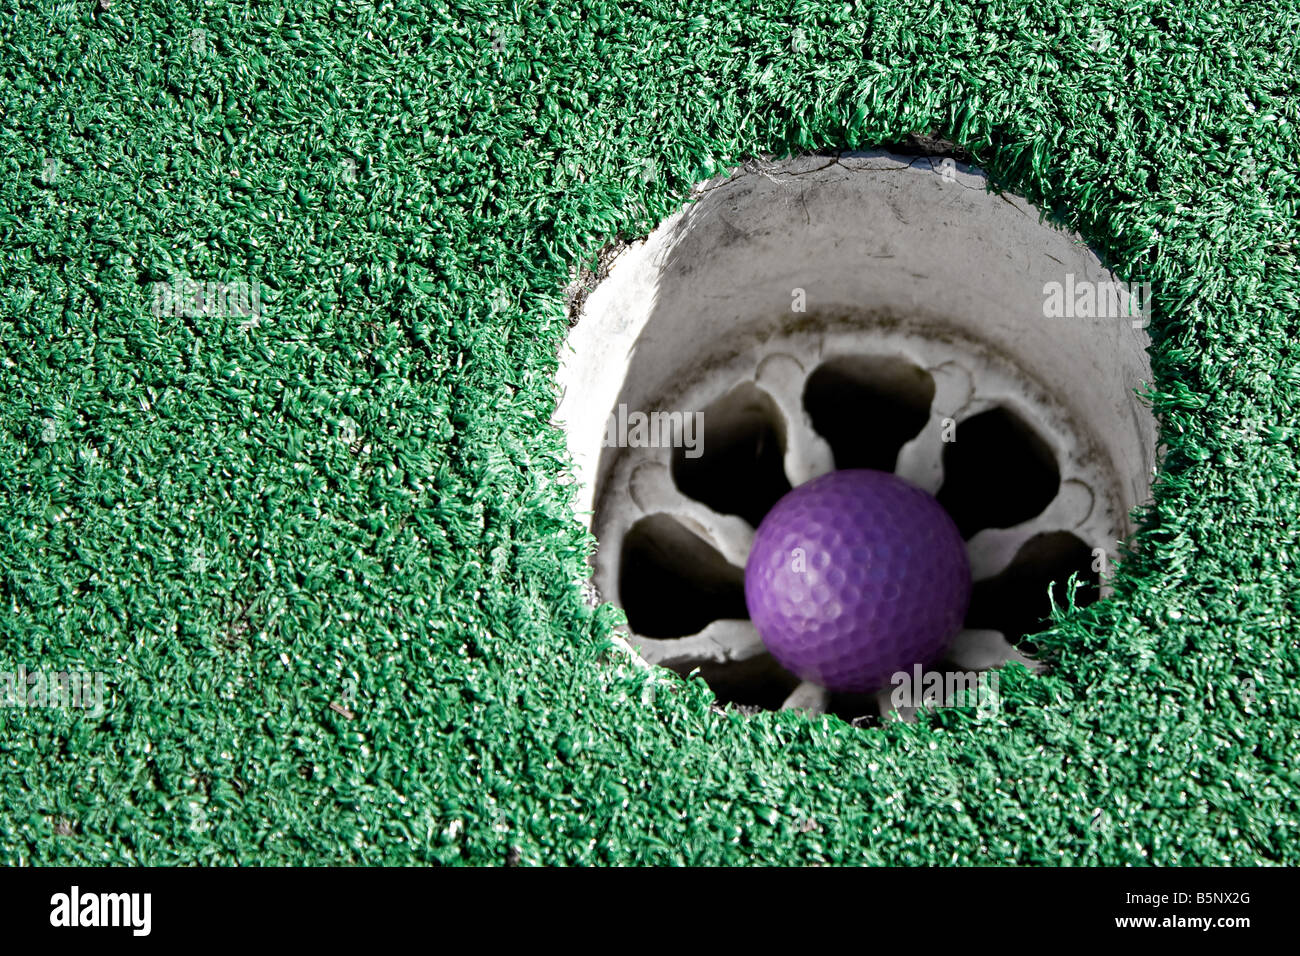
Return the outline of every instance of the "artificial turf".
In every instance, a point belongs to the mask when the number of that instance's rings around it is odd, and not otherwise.
[[[81,668],[107,674],[105,711],[0,709],[0,861],[7,863],[1295,863],[1300,861],[1300,599],[1297,595],[1297,199],[1300,15],[1287,0],[1179,2],[553,2],[64,2],[0,2],[0,671]],[[613,240],[642,235],[685,200],[691,183],[753,155],[895,143],[915,132],[951,139],[994,177],[1085,235],[1124,276],[1153,283],[1153,403],[1167,450],[1154,500],[1108,600],[1061,616],[1036,642],[1052,663],[1049,675],[1006,669],[996,720],[955,709],[868,731],[831,718],[718,710],[704,682],[642,668],[612,641],[620,614],[582,599],[590,541],[571,509],[564,436],[550,424],[571,271]],[[153,314],[154,282],[258,282],[265,314]]]

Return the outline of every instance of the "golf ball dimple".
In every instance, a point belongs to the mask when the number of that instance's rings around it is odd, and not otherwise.
[[[893,474],[857,468],[829,473],[788,492],[760,523],[745,570],[745,597],[751,618],[773,658],[796,675],[834,691],[867,692],[886,688],[893,674],[937,660],[963,624],[971,596],[971,572],[964,542],[953,520],[931,495]]]

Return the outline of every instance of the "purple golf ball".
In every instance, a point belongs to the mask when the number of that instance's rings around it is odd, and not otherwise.
[[[745,596],[751,618],[773,658],[794,674],[834,691],[869,692],[888,687],[892,674],[935,661],[962,627],[971,596],[971,572],[964,541],[950,516],[929,493],[890,473],[863,469],[835,471],[802,485],[783,496],[760,523],[745,570]]]

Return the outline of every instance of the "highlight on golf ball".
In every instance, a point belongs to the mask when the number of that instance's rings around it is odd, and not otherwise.
[[[885,687],[894,673],[936,661],[963,626],[973,587],[965,544],[952,518],[930,494],[893,474],[865,469],[834,471],[792,490],[779,500],[760,524],[744,571],[745,599],[753,622],[772,657],[792,673],[835,692],[871,692]]]

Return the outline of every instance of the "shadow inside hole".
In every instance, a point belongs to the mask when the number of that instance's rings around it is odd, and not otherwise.
[[[719,706],[733,705],[748,714],[761,710],[778,710],[799,684],[800,680],[780,666],[771,655],[764,653],[743,661],[724,664],[702,664],[698,671],[715,695]]]
[[[640,635],[659,639],[695,634],[717,619],[747,619],[743,570],[727,562],[709,543],[685,528],[675,519],[666,515],[652,515],[637,522],[625,536],[620,564],[619,597],[632,631]]]
[[[856,693],[834,692],[829,695],[826,712],[839,718],[856,727],[872,727],[881,725],[880,707],[873,693]]]
[[[867,468],[893,472],[900,449],[919,433],[928,421],[935,390],[933,378],[924,370],[900,357],[868,356],[849,356],[830,360],[821,365],[807,380],[802,401],[814,428],[830,444],[837,469]]]
[[[943,453],[945,480],[936,498],[954,520],[965,539],[986,528],[1004,528],[1016,525],[1040,514],[1057,495],[1060,483],[1059,470],[1051,448],[1030,426],[1007,408],[995,408],[960,422],[955,431],[955,440],[945,444]]]
[[[703,410],[698,457],[688,457],[686,447],[676,448],[673,453],[672,472],[675,483],[683,493],[721,513],[738,515],[756,527],[767,512],[791,487],[784,473],[784,438],[778,427],[780,416],[771,397],[750,383],[738,387]]]
[[[1088,606],[1099,597],[1099,574],[1092,570],[1093,557],[1091,549],[1072,533],[1054,532],[1034,536],[1023,545],[1009,566],[1000,575],[975,583],[966,622],[966,628],[987,628],[1001,631],[1009,642],[1019,645],[1022,651],[1032,654],[1037,648],[1022,638],[1042,630],[1050,615],[1051,599],[1060,607],[1066,603],[1067,581],[1076,572],[1082,585],[1075,593],[1076,606]],[[1052,597],[1047,596],[1050,583]]]

